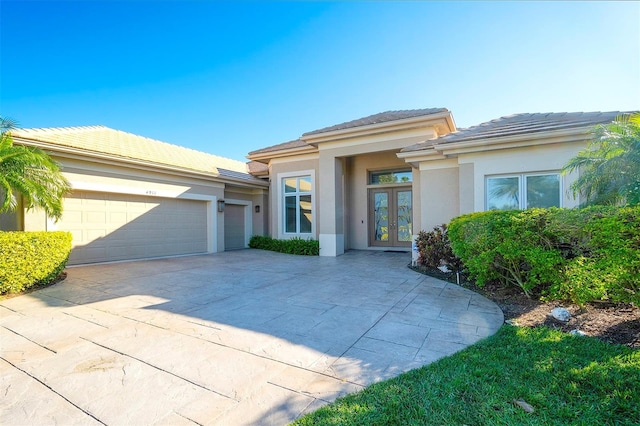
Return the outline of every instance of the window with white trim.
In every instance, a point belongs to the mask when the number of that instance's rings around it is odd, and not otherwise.
[[[288,177],[282,179],[283,191],[283,228],[285,234],[311,234],[313,230],[313,217],[312,180],[311,176],[300,176],[298,177]]]
[[[520,174],[514,175],[492,176],[486,178],[486,210],[501,210],[556,207],[561,207],[562,202],[561,191],[561,179],[559,173],[539,173],[537,174]]]

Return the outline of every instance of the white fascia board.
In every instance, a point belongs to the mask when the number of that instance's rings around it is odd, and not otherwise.
[[[447,156],[436,150],[432,148],[416,151],[400,152],[395,155],[400,159],[406,160],[404,161],[412,164],[426,161],[442,160],[447,158]]]
[[[312,153],[317,152],[317,148],[313,146],[305,146],[301,147],[293,148],[282,150],[276,150],[258,154],[251,155],[247,156],[247,159],[268,164],[271,159],[278,158],[287,157],[299,155],[308,153]]]

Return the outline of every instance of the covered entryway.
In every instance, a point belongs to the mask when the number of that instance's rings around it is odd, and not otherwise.
[[[226,204],[224,216],[224,231],[225,251],[232,250],[242,249],[247,247],[246,243],[245,222],[245,211],[248,206],[233,204]]]
[[[207,252],[207,203],[202,201],[86,191],[75,191],[64,199],[64,216],[55,226],[56,230],[70,231],[73,236],[73,247],[69,261],[70,265],[190,254]]]
[[[406,247],[411,246],[412,236],[412,191],[411,187],[395,187],[393,188],[377,188],[369,190],[369,221],[370,235],[369,240],[371,246],[398,247]]]

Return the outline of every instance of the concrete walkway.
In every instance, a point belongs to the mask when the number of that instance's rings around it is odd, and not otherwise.
[[[301,257],[254,250],[245,250],[211,255],[70,268],[65,282],[31,294],[0,301],[0,425],[92,424],[125,425],[284,424],[341,396],[446,356],[494,333],[503,323],[503,314],[494,303],[470,291],[408,270],[409,254],[353,251],[337,258]]]

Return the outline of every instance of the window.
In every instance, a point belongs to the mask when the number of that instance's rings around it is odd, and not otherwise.
[[[404,183],[408,183],[412,182],[412,170],[395,170],[393,171],[384,171],[370,172],[369,179],[369,184],[381,184]]]
[[[312,181],[311,176],[302,176],[300,177],[288,177],[283,179],[284,213],[284,232],[287,234],[311,234],[313,221],[312,212]]]
[[[550,173],[548,174],[528,174],[505,176],[488,177],[486,180],[486,209],[491,210],[496,209],[500,210],[555,207],[561,207],[561,182],[559,173]]]

